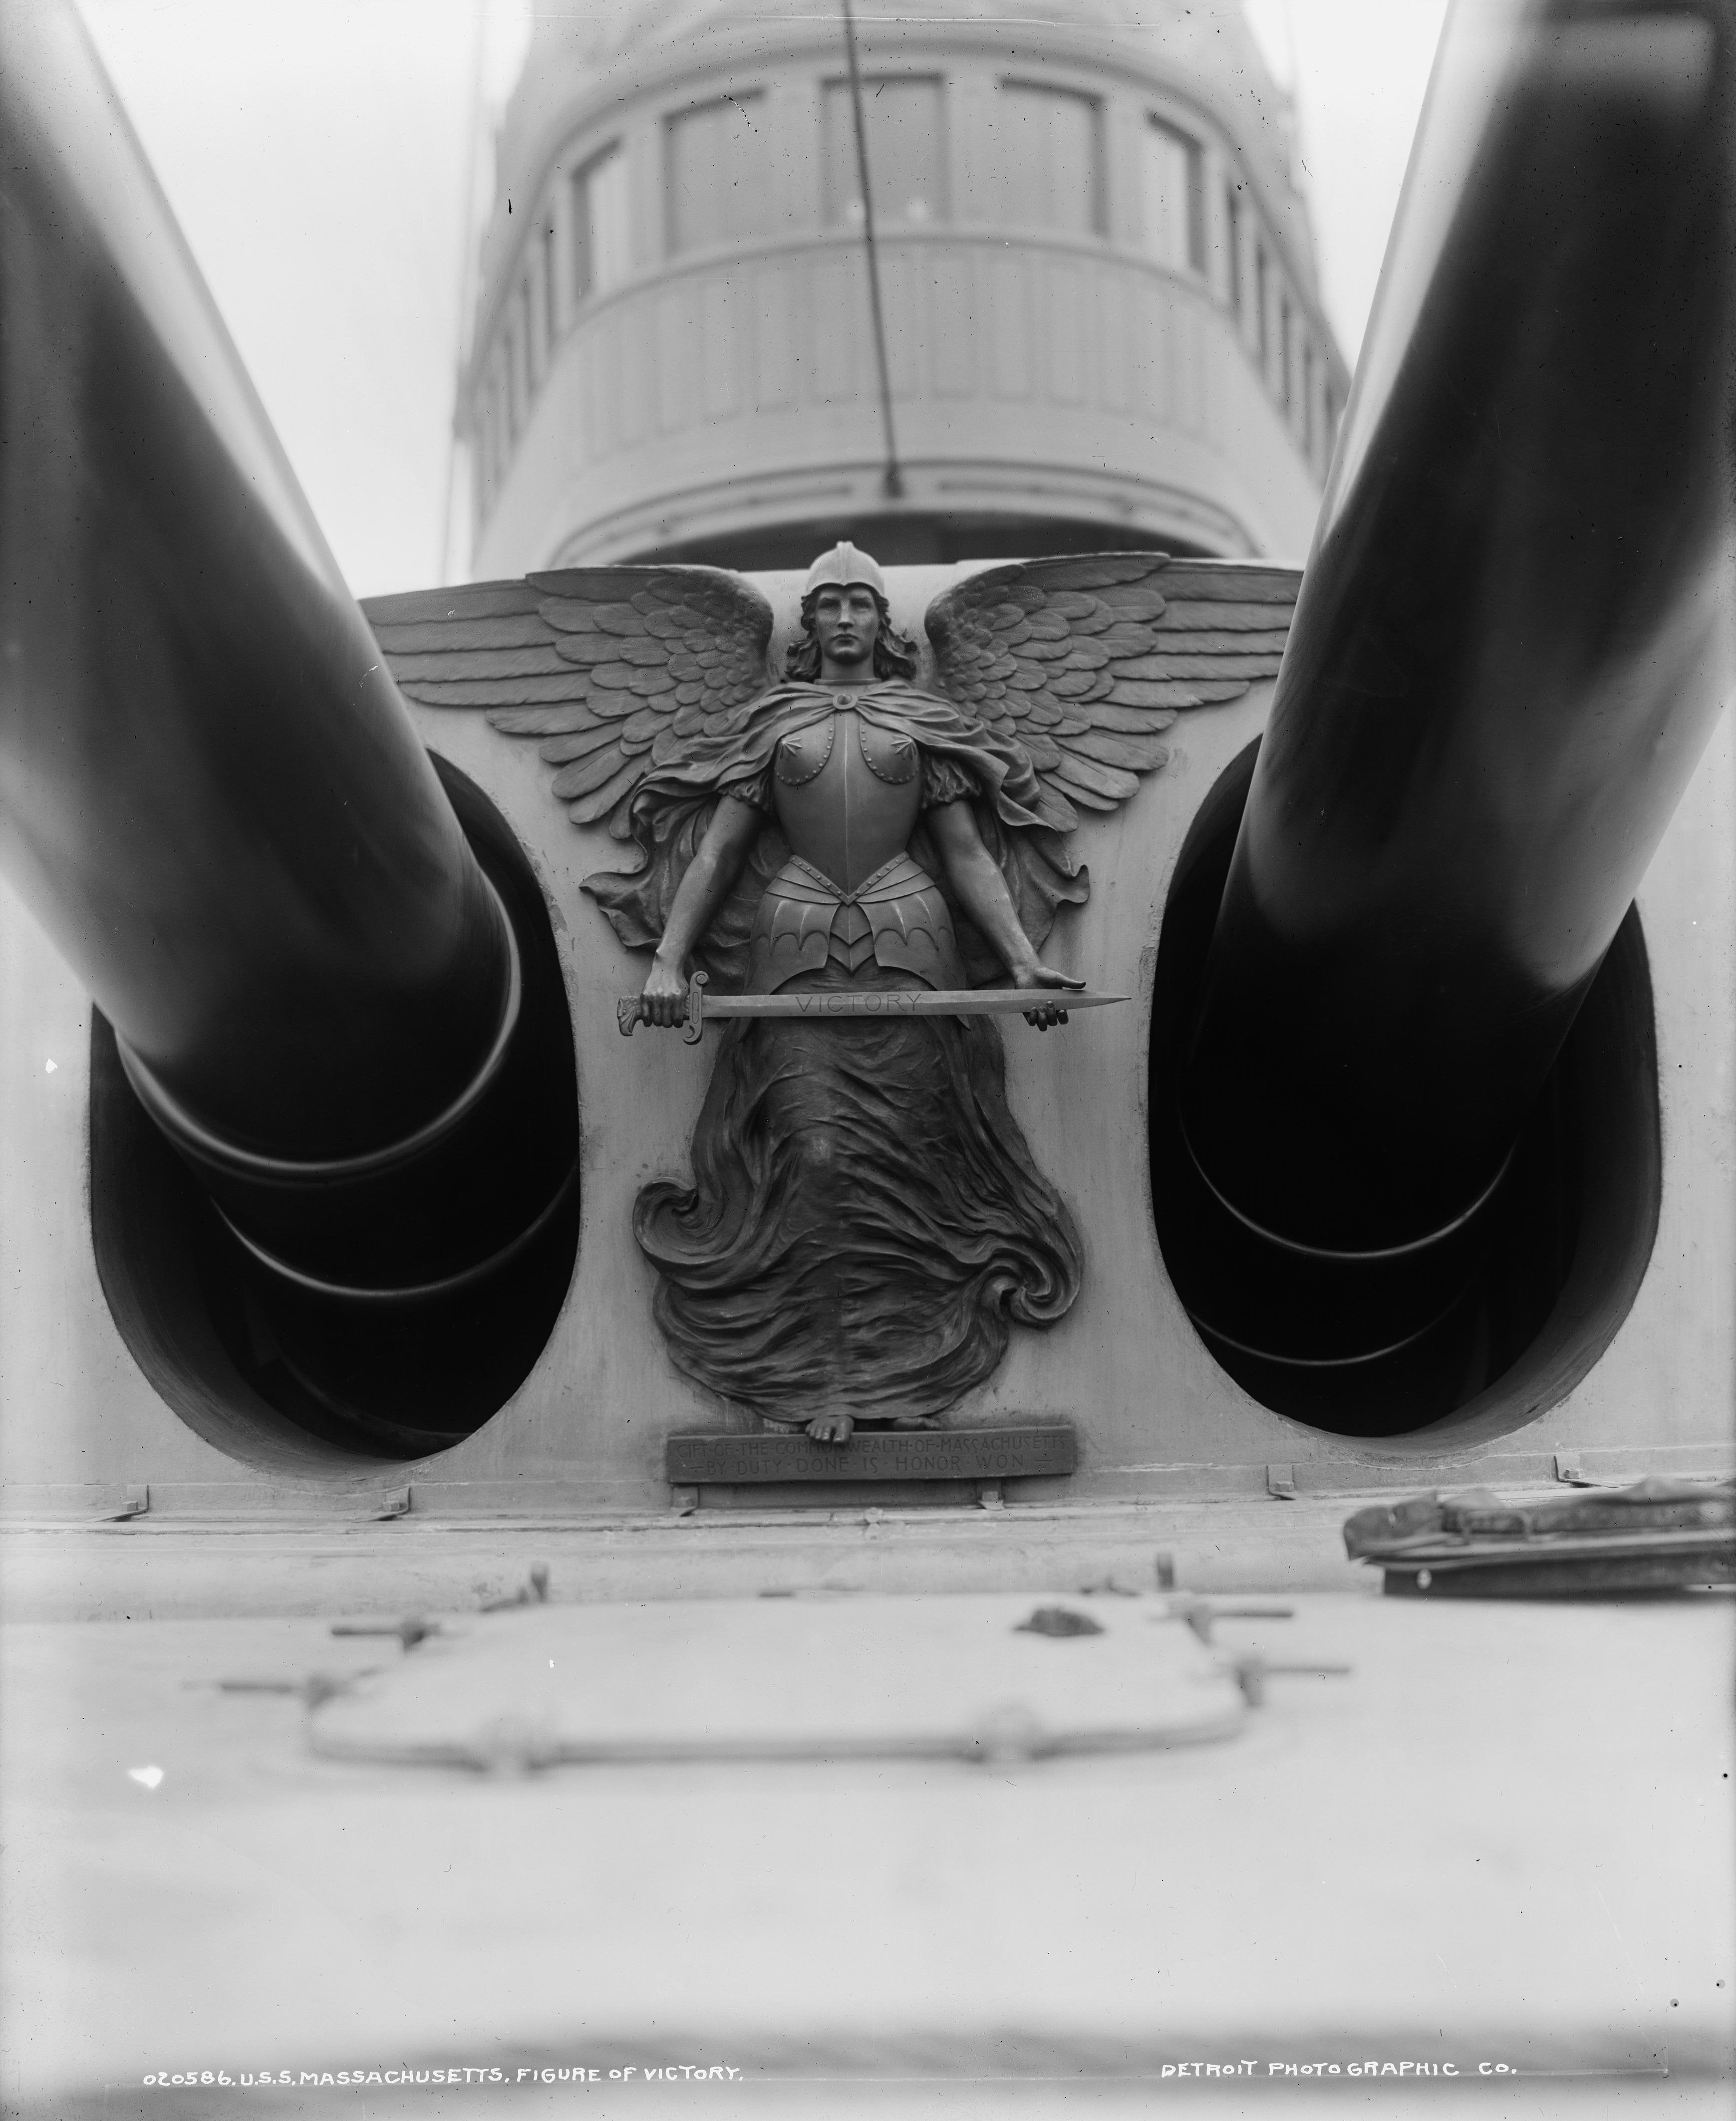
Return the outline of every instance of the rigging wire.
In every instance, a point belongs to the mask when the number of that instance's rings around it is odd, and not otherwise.
[[[470,76],[472,90],[465,153],[452,417],[449,427],[437,579],[442,586],[450,581],[460,433],[464,427],[464,397],[470,363],[476,272],[479,249],[476,197],[483,117],[488,0],[475,0]]]
[[[876,356],[885,457],[881,492],[887,499],[902,499],[905,491],[897,449],[860,68],[851,0],[841,0],[852,112],[856,157],[863,213],[864,245],[866,255],[871,313]]]

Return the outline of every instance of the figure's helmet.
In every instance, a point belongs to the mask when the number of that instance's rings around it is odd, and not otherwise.
[[[881,569],[872,557],[847,541],[840,543],[819,557],[811,566],[804,585],[804,599],[822,587],[863,585],[871,589],[884,604],[887,599],[886,585]]]

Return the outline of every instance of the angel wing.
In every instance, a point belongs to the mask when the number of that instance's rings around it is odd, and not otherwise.
[[[1160,769],[1169,753],[1159,738],[1183,710],[1234,699],[1278,669],[1301,576],[1293,570],[1142,553],[1046,559],[1001,566],[968,578],[934,599],[925,619],[941,686],[954,701],[1027,751],[1043,784],[1044,821],[1065,832],[1078,824],[1077,806],[1108,811],[1136,791],[1139,774]]]
[[[767,659],[773,617],[765,597],[742,576],[712,567],[589,567],[373,599],[365,608],[394,678],[408,696],[427,706],[485,709],[494,727],[515,735],[541,738],[540,756],[558,767],[552,789],[581,825],[608,818],[614,837],[630,837],[628,811],[635,789],[652,767],[669,762],[696,734],[714,734],[772,682]]]

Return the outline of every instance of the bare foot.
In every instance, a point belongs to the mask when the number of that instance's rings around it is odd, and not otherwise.
[[[832,1413],[817,1416],[806,1424],[806,1433],[810,1438],[818,1443],[842,1444],[848,1441],[852,1433],[854,1424],[852,1417],[845,1413]]]
[[[926,1417],[899,1417],[894,1419],[890,1426],[898,1430],[936,1429],[940,1425],[937,1419]]]

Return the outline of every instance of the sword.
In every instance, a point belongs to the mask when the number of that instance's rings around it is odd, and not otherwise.
[[[1039,1008],[1086,1009],[1125,1002],[1131,996],[1072,989],[1025,989],[828,991],[737,995],[708,995],[707,973],[696,970],[690,978],[683,1038],[688,1044],[699,1042],[706,1022],[735,1017],[790,1019],[820,1022],[848,1019],[906,1019],[917,1017],[1022,1014]],[[646,1019],[642,995],[617,1000],[618,1027],[624,1037]]]

